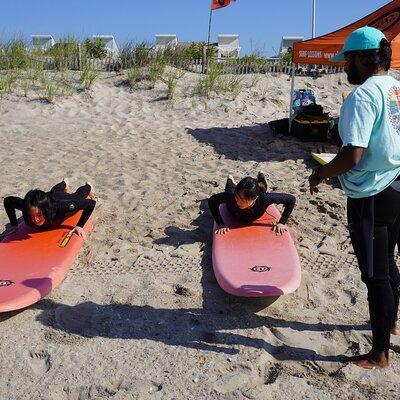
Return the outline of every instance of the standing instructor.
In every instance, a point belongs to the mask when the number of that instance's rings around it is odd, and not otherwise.
[[[396,325],[399,302],[400,274],[394,259],[394,251],[400,228],[400,82],[388,75],[392,53],[390,44],[381,31],[371,27],[363,27],[351,33],[347,39],[342,50],[331,61],[344,61],[349,83],[359,86],[346,98],[341,110],[339,125],[339,132],[344,145],[332,162],[314,171],[309,180],[311,194],[318,191],[317,186],[326,178],[338,177],[347,197],[348,227],[352,243],[358,262],[362,280],[367,285],[370,317],[373,338],[371,351],[367,354],[352,358],[353,362],[361,367],[369,369],[384,368],[389,365],[390,334],[400,334],[400,330]]]

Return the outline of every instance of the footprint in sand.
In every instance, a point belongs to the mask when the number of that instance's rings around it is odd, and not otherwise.
[[[37,352],[31,351],[29,354],[30,358],[29,363],[33,371],[38,375],[42,375],[46,373],[50,370],[51,366],[50,354],[43,350]]]
[[[252,377],[253,373],[252,369],[248,366],[240,364],[235,365],[234,371],[231,370],[230,372],[221,376],[214,384],[214,390],[221,394],[227,394],[236,390],[244,387],[248,384]]]

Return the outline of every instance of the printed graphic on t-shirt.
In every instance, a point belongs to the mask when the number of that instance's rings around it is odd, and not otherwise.
[[[388,108],[390,120],[393,127],[400,135],[400,88],[398,87],[392,87],[390,91],[389,90],[388,104]]]

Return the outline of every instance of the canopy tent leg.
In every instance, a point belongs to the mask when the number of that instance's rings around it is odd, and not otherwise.
[[[292,122],[293,106],[294,101],[293,96],[294,96],[295,78],[295,72],[297,65],[298,64],[292,63],[291,68],[292,66],[291,73],[291,91],[290,98],[289,117],[289,132],[290,134]]]

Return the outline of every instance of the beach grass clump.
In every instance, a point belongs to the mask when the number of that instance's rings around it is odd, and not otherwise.
[[[207,72],[204,76],[200,78],[195,89],[195,92],[200,95],[205,96],[209,98],[212,92],[217,92],[221,81],[222,73],[222,68],[220,64],[214,63],[210,63],[209,68],[208,66]]]
[[[155,55],[152,52],[152,46],[147,42],[143,41],[141,42],[130,42],[124,45],[120,53],[122,64],[122,69],[128,69],[135,65],[141,67],[148,66],[151,62]]]
[[[232,94],[234,99],[236,99],[240,92],[243,86],[242,84],[243,78],[236,76],[232,75],[232,76],[225,77],[221,77],[219,81],[219,85],[218,88],[220,92],[226,93],[230,93]]]
[[[4,94],[8,94],[12,93],[14,86],[18,79],[18,75],[16,71],[14,70],[10,70],[4,75],[0,77],[0,90],[1,98]]]
[[[30,66],[28,70],[28,74],[29,78],[31,81],[33,86],[35,86],[37,82],[44,79],[44,61],[36,58],[31,60]]]
[[[167,100],[171,100],[175,99],[176,90],[178,81],[184,76],[185,72],[183,71],[170,71],[163,77],[162,78],[163,82],[166,84],[167,90]]]
[[[90,90],[93,84],[98,77],[100,72],[94,69],[87,63],[83,65],[80,76],[81,83],[82,83],[85,90]]]
[[[263,88],[261,91],[259,99],[259,101],[265,102],[268,99],[269,91],[267,88]]]
[[[156,57],[156,58],[152,60],[148,68],[148,76],[149,86],[151,89],[155,87],[156,82],[161,78],[164,73],[165,68],[166,64],[165,59],[161,57]]]
[[[133,65],[132,67],[127,70],[127,82],[130,87],[133,88],[142,80],[143,80],[143,74],[141,69],[142,68],[137,65]]]
[[[59,87],[59,85],[57,81],[53,79],[48,78],[48,79],[45,78],[43,82],[43,99],[47,101],[50,104],[54,104],[57,91]]]
[[[30,81],[29,77],[24,77],[21,83],[21,87],[23,91],[24,95],[24,97],[28,97],[29,91],[31,90],[32,86],[31,79]]]

